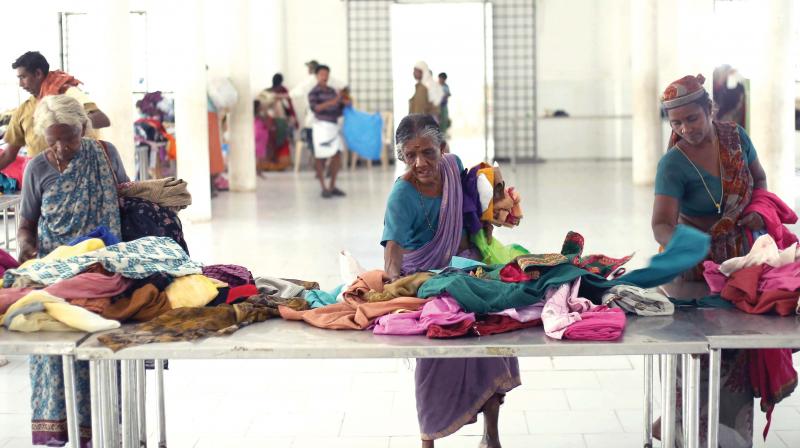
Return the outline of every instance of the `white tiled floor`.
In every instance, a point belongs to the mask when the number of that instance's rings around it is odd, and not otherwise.
[[[413,387],[413,369],[406,360],[275,360],[267,361],[172,361],[166,375],[169,447],[378,448],[407,448],[419,446]],[[214,200],[214,219],[211,223],[186,225],[186,235],[193,257],[204,262],[236,263],[250,267],[257,274],[318,280],[325,288],[338,284],[337,251],[348,248],[367,268],[383,266],[380,239],[384,205],[392,180],[390,173],[361,170],[343,175],[341,187],[349,193],[345,199],[321,200],[312,174],[270,174],[259,182],[257,193],[224,193]],[[524,386],[510,393],[501,414],[501,434],[504,448],[557,447],[609,448],[640,446],[642,391],[640,357],[586,358],[520,358]],[[630,163],[551,163],[521,167],[515,172],[506,167],[505,177],[522,192],[526,216],[520,229],[500,229],[495,235],[504,242],[517,242],[535,251],[558,251],[566,231],[575,230],[586,236],[586,252],[620,255],[637,252],[629,267],[641,267],[656,250],[649,227],[652,189],[631,186]],[[0,448],[30,447],[27,366],[25,359],[17,358],[0,370]],[[765,444],[757,435],[755,447],[800,447],[800,397],[793,396],[777,407],[771,435]],[[437,443],[437,448],[477,447],[482,426],[480,421]],[[154,442],[153,400],[150,400],[149,441]],[[763,416],[757,411],[756,434],[763,428]]]

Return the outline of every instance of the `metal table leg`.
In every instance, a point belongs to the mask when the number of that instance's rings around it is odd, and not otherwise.
[[[138,407],[138,445],[141,447],[147,447],[146,414],[146,387],[145,364],[144,360],[135,360],[136,376],[136,390],[137,388],[136,400]]]
[[[699,448],[699,424],[700,402],[700,360],[699,355],[690,355],[687,360],[687,370],[683,372],[687,380],[687,400],[684,404],[683,409],[686,425],[684,441],[687,448]]]
[[[156,386],[156,392],[158,396],[157,417],[159,444],[159,448],[166,448],[167,444],[166,439],[165,405],[164,386],[163,373],[164,375],[164,360],[155,360]]]
[[[80,448],[80,436],[77,407],[76,399],[77,395],[75,382],[74,357],[71,355],[62,355],[62,361],[63,377],[65,393],[65,401],[67,425],[68,437],[71,446],[75,448]]]
[[[663,359],[662,368],[662,394],[663,392],[662,405],[661,434],[662,446],[671,448],[675,446],[676,433],[675,432],[676,406],[676,362],[677,355],[662,355]]]
[[[121,432],[122,440],[122,448],[133,448],[132,439],[135,433],[138,440],[138,431],[134,432],[133,427],[133,416],[132,409],[134,405],[133,394],[133,389],[135,385],[133,377],[133,361],[127,360],[121,361],[121,422],[122,428]]]
[[[643,444],[644,448],[652,448],[653,443],[652,432],[652,426],[653,418],[652,414],[653,406],[653,359],[654,355],[644,355],[644,439]]]
[[[90,374],[90,394],[91,408],[92,430],[92,448],[101,448],[103,445],[103,419],[101,413],[103,399],[101,390],[104,379],[101,374],[103,367],[100,361],[93,360],[89,362]]]
[[[709,354],[709,375],[708,382],[709,386],[708,411],[708,434],[707,439],[709,448],[718,448],[718,442],[719,417],[720,395],[720,382],[721,360],[721,350],[711,348]]]
[[[105,434],[104,441],[106,446],[116,447],[120,445],[119,424],[119,390],[117,377],[118,373],[117,361],[113,360],[105,361],[106,378],[104,396],[104,404],[107,410],[104,414],[104,418],[105,424],[104,428]]]
[[[687,354],[682,354],[680,357],[680,374],[679,372],[681,388],[681,397],[680,406],[681,412],[680,419],[681,417],[682,440],[687,441],[687,413],[685,409],[688,398],[688,381],[687,372],[688,360],[691,355]],[[678,407],[676,404],[676,413]]]

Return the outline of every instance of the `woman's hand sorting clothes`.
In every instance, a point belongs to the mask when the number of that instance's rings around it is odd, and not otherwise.
[[[746,227],[753,231],[763,230],[765,228],[765,224],[762,218],[759,214],[755,212],[751,212],[738,221],[737,225],[741,227]]]
[[[21,246],[19,255],[18,260],[20,264],[21,264],[29,260],[37,258],[38,254],[37,248],[29,245]]]

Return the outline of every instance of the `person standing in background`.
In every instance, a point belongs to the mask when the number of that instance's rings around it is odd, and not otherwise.
[[[451,125],[449,117],[448,100],[451,95],[449,86],[447,83],[448,76],[444,71],[438,74],[438,81],[443,91],[443,95],[440,104],[440,120],[439,122],[442,135],[447,139],[447,132]]]

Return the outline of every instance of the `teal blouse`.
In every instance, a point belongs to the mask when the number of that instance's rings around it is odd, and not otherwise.
[[[381,245],[385,246],[388,240],[394,241],[403,248],[409,250],[416,250],[432,240],[438,227],[442,197],[430,197],[420,194],[412,184],[399,177],[394,184],[387,201]],[[463,165],[460,159],[457,159],[459,171],[463,171]]]
[[[686,157],[678,150],[673,147],[663,156],[658,164],[655,183],[655,194],[673,197],[679,200],[680,213],[687,216],[708,216],[717,214],[716,208],[695,169]],[[748,166],[757,160],[757,153],[748,135],[742,127],[738,127],[741,145]],[[721,197],[721,187],[720,178],[712,175],[701,167],[697,167],[715,201]]]

